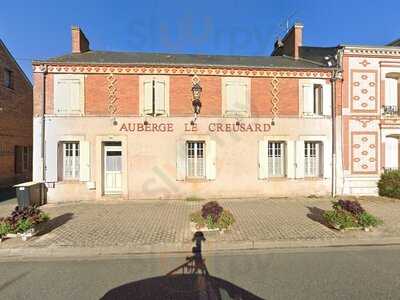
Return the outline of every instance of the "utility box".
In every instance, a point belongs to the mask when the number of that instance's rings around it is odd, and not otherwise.
[[[40,206],[46,204],[45,186],[43,183],[33,182],[22,183],[14,186],[16,189],[17,201],[19,207],[36,206]]]

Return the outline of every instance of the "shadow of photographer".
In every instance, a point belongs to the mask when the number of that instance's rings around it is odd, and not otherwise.
[[[208,299],[212,300],[223,299],[260,300],[261,298],[225,280],[210,275],[207,269],[206,263],[202,255],[202,243],[206,240],[202,231],[197,231],[194,235],[192,240],[195,244],[192,250],[193,255],[186,257],[186,262],[177,267],[169,272],[164,276],[149,278],[129,283],[115,288],[109,291],[101,298],[102,300],[121,299],[141,299],[145,300],[172,299],[176,300],[193,299]]]

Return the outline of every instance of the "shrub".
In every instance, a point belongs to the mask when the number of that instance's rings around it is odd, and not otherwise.
[[[20,219],[17,224],[15,230],[17,233],[21,233],[25,232],[33,227],[34,224],[33,223],[30,219]]]
[[[204,227],[206,224],[205,220],[202,216],[200,212],[195,212],[190,215],[190,220],[195,223],[196,223],[198,227]]]
[[[212,221],[212,222],[216,223],[220,217],[223,210],[223,209],[216,201],[212,201],[203,205],[201,212],[202,217],[207,220],[210,217]]]
[[[0,220],[0,222],[5,223],[9,226],[9,232],[12,233],[23,232],[31,228],[36,224],[49,220],[50,218],[48,214],[43,212],[38,208],[33,206],[34,207],[26,207],[22,208],[17,206],[7,218]]]
[[[380,181],[379,179],[378,185],[379,195],[381,196],[385,196],[395,198],[399,198],[400,200],[400,170],[388,170],[381,174]]]
[[[344,200],[339,200],[336,202],[334,202],[333,207],[336,208],[340,208],[350,213],[355,216],[356,216],[365,212],[365,211],[361,206],[361,205],[358,201]]]
[[[223,211],[218,221],[218,228],[221,229],[226,229],[230,226],[235,222],[235,220],[232,213],[231,212],[227,210],[223,210]]]
[[[324,216],[325,220],[332,226],[335,227],[339,227],[339,229],[342,229],[354,227],[358,227],[357,219],[354,216],[347,212],[343,210],[332,210],[324,212]]]
[[[374,216],[366,212],[365,212],[361,214],[360,213],[358,220],[358,221],[361,226],[365,228],[368,227],[375,227],[383,223],[382,222],[382,221]]]
[[[2,220],[0,220],[0,238],[5,236],[6,235],[11,232],[11,226],[6,222]]]

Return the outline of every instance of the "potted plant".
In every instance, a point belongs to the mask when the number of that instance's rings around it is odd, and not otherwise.
[[[200,230],[205,231],[218,231],[222,232],[229,228],[235,221],[235,220],[231,212],[219,205],[217,201],[211,201],[203,205],[201,210],[193,213],[190,216],[192,231],[196,231]]]

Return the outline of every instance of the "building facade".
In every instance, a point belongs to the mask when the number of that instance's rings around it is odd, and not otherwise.
[[[211,198],[310,195],[328,195],[332,188],[332,85],[333,67],[325,62],[321,63],[300,57],[299,50],[302,45],[302,26],[296,25],[285,37],[293,54],[257,57],[221,56],[92,51],[83,32],[77,27],[72,27],[72,53],[47,60],[33,62],[34,94],[34,180],[45,182],[48,188],[48,202],[118,198],[127,199],[174,199],[194,196]]]
[[[30,82],[2,41],[0,39],[0,188],[10,186],[17,183],[31,180],[32,166],[32,119],[33,103],[32,86]]]

